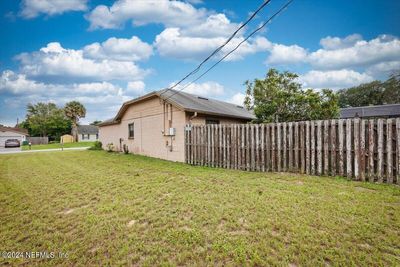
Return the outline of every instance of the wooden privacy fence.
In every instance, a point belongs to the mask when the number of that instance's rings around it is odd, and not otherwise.
[[[204,125],[186,125],[185,130],[185,160],[188,164],[256,171],[298,172],[314,175],[345,176],[351,179],[364,181],[394,183],[400,184],[400,118],[395,119],[383,119],[371,120],[349,119],[261,124]]]
[[[48,144],[49,140],[48,137],[27,137],[27,141],[30,142],[31,142],[32,145],[43,144]]]

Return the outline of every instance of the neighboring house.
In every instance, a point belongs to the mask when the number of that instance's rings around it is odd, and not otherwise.
[[[113,143],[114,150],[121,151],[124,144],[126,145],[131,153],[135,153],[174,161],[184,161],[184,131],[185,125],[190,124],[202,125],[209,124],[222,124],[245,123],[255,118],[253,114],[241,106],[177,91],[173,90],[160,90],[143,96],[124,103],[114,118],[99,124],[99,133],[103,148],[107,149],[107,144]]]
[[[356,117],[363,118],[373,118],[377,117],[384,118],[389,118],[400,117],[400,104],[388,104],[386,105],[366,106],[360,107],[342,108],[340,111],[340,118],[352,118]]]
[[[22,146],[22,142],[25,141],[27,136],[28,136],[28,132],[26,129],[0,126],[0,147],[4,147],[5,145],[5,141],[8,139],[16,139],[20,141],[20,142]]]
[[[99,130],[98,126],[92,125],[78,125],[77,131],[78,133],[78,142],[87,141],[97,141],[99,138]]]

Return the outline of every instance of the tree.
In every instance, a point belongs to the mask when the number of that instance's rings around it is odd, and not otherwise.
[[[246,88],[245,106],[249,109],[254,109],[257,123],[264,122],[277,122],[325,119],[336,118],[339,112],[337,95],[329,89],[324,89],[318,92],[311,89],[303,90],[301,84],[295,81],[299,75],[288,72],[280,72],[275,69],[270,69],[264,79],[256,79],[252,82],[248,81],[245,82]]]
[[[97,120],[96,120],[91,123],[89,124],[91,125],[95,125],[95,126],[101,123],[103,121]]]
[[[379,105],[400,103],[400,71],[397,72],[390,75],[389,79],[383,82],[381,81],[374,81],[346,89],[342,89],[338,91],[339,99],[339,103],[340,107],[355,107],[373,105]]]
[[[28,104],[27,109],[27,113],[25,121],[21,122],[20,126],[24,128],[28,129],[30,136],[48,136],[56,140],[62,135],[70,131],[71,124],[70,124],[69,120],[65,117],[63,109],[58,108],[55,103],[46,103],[41,102],[34,104]]]
[[[77,126],[80,118],[84,118],[86,114],[86,110],[85,108],[80,102],[76,101],[67,102],[64,108],[65,115],[70,119],[72,126],[72,137],[73,135],[75,141],[78,141]]]

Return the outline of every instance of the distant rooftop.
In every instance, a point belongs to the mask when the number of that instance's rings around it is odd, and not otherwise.
[[[98,126],[92,125],[78,125],[77,130],[78,130],[78,134],[92,134],[90,135],[98,134]]]
[[[352,118],[357,117],[361,118],[376,117],[400,117],[400,104],[390,104],[386,105],[366,106],[360,107],[342,108],[340,111],[340,118]]]

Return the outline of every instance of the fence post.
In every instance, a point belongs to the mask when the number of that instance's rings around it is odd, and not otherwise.
[[[277,138],[277,153],[276,157],[278,159],[276,160],[277,164],[277,171],[280,172],[281,170],[281,123],[277,123],[277,134],[276,132]]]
[[[396,181],[399,186],[400,184],[400,118],[397,118],[396,121],[396,144],[397,150],[396,148],[397,157],[396,172],[397,176]]]
[[[317,121],[317,175],[322,175],[322,121],[318,120],[320,121]]]
[[[373,119],[371,119],[370,121],[369,119],[368,132],[368,177],[370,182],[373,182],[374,180],[375,175],[374,156],[375,145],[374,138],[374,129],[375,123]]]
[[[276,153],[275,149],[276,150],[275,130],[275,124],[273,123],[271,123],[271,149],[272,147],[271,154],[271,169],[272,171],[276,171],[276,165],[275,163]]]
[[[287,141],[286,143],[287,137],[286,129],[287,127],[287,123],[283,122],[285,123],[282,123],[282,128],[283,126],[282,133],[282,140],[283,144],[282,153],[282,167],[283,171],[287,171]]]
[[[387,166],[386,175],[386,182],[391,184],[392,182],[393,184],[392,167],[393,166],[392,163],[393,163],[392,156],[392,119],[388,118],[386,122],[386,134],[387,138],[386,141],[386,151],[387,155],[386,160],[387,158],[386,168]]]
[[[315,175],[316,173],[316,168],[315,161],[316,157],[315,152],[315,122],[313,121],[311,121],[310,129],[310,133],[311,151],[311,167],[310,171],[312,175]]]
[[[300,122],[300,141],[299,139],[300,145],[300,165],[301,173],[304,174],[305,172],[305,132],[304,128],[305,124],[304,122]]]
[[[305,137],[305,166],[306,164],[305,168],[306,174],[310,174],[310,138],[310,123],[311,122],[307,121],[305,123],[306,130]]]
[[[359,140],[360,132],[360,121],[357,117],[354,121],[354,176],[356,180],[360,180],[360,169],[359,171],[360,163],[360,144]]]
[[[292,122],[289,122],[288,125],[289,126],[288,133],[288,165],[289,171],[293,171],[293,126]]]
[[[345,122],[341,119],[339,119],[338,124],[338,138],[339,154],[339,158],[338,162],[339,166],[339,174],[340,176],[344,176],[344,131],[343,122]]]
[[[334,176],[336,175],[336,140],[336,120],[334,119],[332,120],[331,121],[331,136],[330,134],[331,153],[330,157],[331,163],[331,175]]]
[[[351,130],[352,126],[351,119],[347,119],[346,122],[346,174],[348,178],[352,178],[352,134]]]
[[[324,128],[323,143],[324,163],[324,175],[329,175],[329,120],[325,120],[324,123]]]
[[[378,161],[377,170],[378,182],[382,183],[383,181],[383,158],[384,154],[383,153],[383,121],[382,119],[378,119],[377,132],[378,130],[378,142],[377,146],[378,154]]]
[[[266,138],[265,136],[266,148],[266,171],[270,171],[271,156],[270,152],[271,146],[270,129],[270,128],[269,124],[266,124],[265,127],[266,133],[265,131]]]
[[[361,120],[360,131],[360,171],[360,177],[362,181],[365,181],[365,170],[366,166],[365,161],[365,153],[366,155],[365,148],[365,137],[366,139],[365,132],[365,128],[366,120]]]

